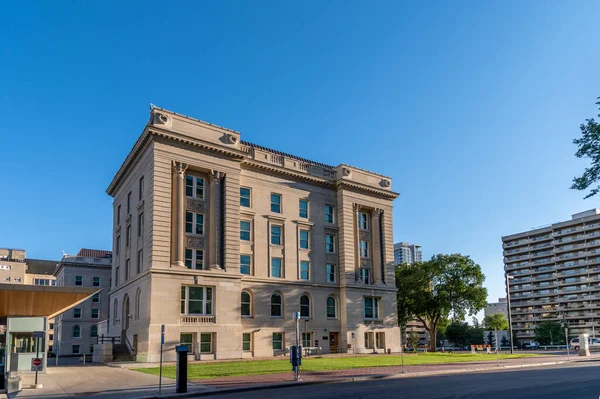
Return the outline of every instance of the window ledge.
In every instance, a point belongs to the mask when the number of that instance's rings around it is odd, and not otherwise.
[[[125,223],[128,224],[130,224],[131,218],[132,218],[132,214],[130,212],[125,219]]]
[[[301,225],[310,226],[314,226],[314,223],[310,221],[307,219],[298,219],[296,220],[292,220],[292,222]]]
[[[255,216],[256,214],[257,213],[249,208],[241,206],[240,213],[240,214],[244,215]]]
[[[282,216],[277,216],[281,214],[276,214],[274,215],[265,215],[266,218],[270,220],[272,220],[284,222],[287,220],[286,218]]]
[[[137,206],[137,210],[143,209],[145,201],[142,199]]]

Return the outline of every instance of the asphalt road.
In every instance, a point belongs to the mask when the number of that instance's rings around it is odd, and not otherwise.
[[[524,369],[520,370],[439,376],[388,379],[295,387],[253,391],[211,396],[225,399],[279,397],[287,399],[324,398],[374,398],[380,399],[389,398],[438,398],[483,398],[487,399],[522,398],[598,399],[600,395],[600,362],[591,362],[582,364],[553,366],[540,369]]]

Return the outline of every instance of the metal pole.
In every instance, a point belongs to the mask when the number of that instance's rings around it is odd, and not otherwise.
[[[39,359],[39,349],[40,341],[39,343],[40,337],[36,338],[36,359]],[[38,382],[38,366],[36,366],[35,381],[36,388],[37,388]]]
[[[401,346],[401,354],[402,366],[401,373],[403,374],[405,373],[404,362],[404,346],[403,339],[404,341],[404,336],[402,332],[402,326],[400,326],[400,330]]]
[[[497,328],[495,328],[495,342],[497,358],[497,364],[499,367],[499,358],[498,343]]]
[[[570,354],[568,338],[568,329],[569,328],[565,327],[565,340],[567,348],[567,353],[568,361],[570,361]]]
[[[510,294],[509,279],[513,279],[513,276],[510,276],[507,272],[506,277],[506,285],[507,295],[508,317],[509,329],[510,349],[510,353],[513,354],[514,352],[513,341],[512,320],[511,314],[510,299]]]
[[[296,334],[296,340],[295,340],[297,355],[301,355],[300,344],[300,315],[299,313],[295,313],[295,318],[296,326],[295,324]],[[294,379],[295,381],[299,381],[299,367],[297,367],[295,372],[294,375]]]

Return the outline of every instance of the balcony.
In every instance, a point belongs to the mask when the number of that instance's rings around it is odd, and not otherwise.
[[[216,322],[216,318],[215,316],[211,316],[201,315],[197,316],[181,315],[180,322],[182,324],[215,324]]]
[[[574,244],[569,245],[565,245],[560,247],[555,247],[554,249],[554,253],[558,253],[570,251],[580,249],[585,247],[587,245],[583,244]]]
[[[565,235],[568,234],[580,231],[584,230],[583,229],[582,225],[577,227],[572,227],[561,230],[557,230],[553,233],[555,237],[560,237]]]
[[[580,251],[576,253],[571,253],[565,254],[558,256],[555,257],[555,260],[574,259],[575,259],[587,256],[585,251]]]
[[[582,234],[574,236],[565,236],[565,237],[554,240],[554,244],[555,246],[560,244],[563,243],[577,242],[586,239],[586,235]]]

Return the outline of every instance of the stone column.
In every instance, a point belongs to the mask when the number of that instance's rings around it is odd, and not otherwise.
[[[185,175],[188,165],[181,162],[173,161],[172,164],[173,177],[172,181],[171,214],[171,266],[176,266],[185,267],[185,181]]]
[[[382,284],[382,259],[383,251],[381,239],[381,229],[380,216],[382,213],[382,209],[374,209],[371,213],[371,222],[372,230],[371,228],[372,245],[373,249],[372,254],[372,259],[374,283],[377,284]]]
[[[208,220],[209,228],[208,236],[209,260],[210,269],[221,269],[220,249],[221,245],[221,183],[225,173],[214,170],[209,175],[210,182],[209,201],[209,216]]]
[[[354,203],[353,206],[353,216],[354,220],[353,223],[354,231],[355,259],[355,281],[358,281],[360,277],[360,264],[361,260],[360,247],[360,233],[358,223],[358,216],[361,209],[361,205]]]

